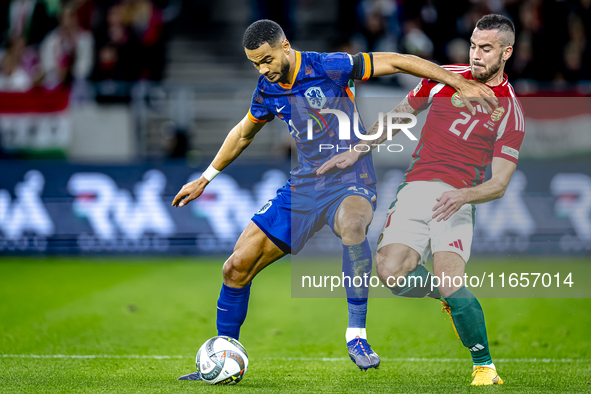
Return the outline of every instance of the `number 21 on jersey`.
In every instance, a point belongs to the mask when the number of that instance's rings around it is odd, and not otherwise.
[[[449,130],[457,136],[461,136],[462,132],[456,128],[459,124],[464,126],[467,125],[470,121],[472,117],[469,113],[461,112],[459,113],[465,118],[455,120],[450,127]],[[479,121],[477,118],[476,120],[472,121],[468,127],[464,132],[462,139],[467,140],[469,136]]]

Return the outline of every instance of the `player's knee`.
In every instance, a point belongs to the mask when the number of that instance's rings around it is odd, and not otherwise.
[[[386,252],[384,247],[376,252],[376,267],[378,276],[383,283],[390,287],[393,285],[400,276],[405,276],[416,267],[416,263],[413,264],[413,261],[408,259],[401,259],[397,256],[394,256]]]
[[[376,254],[376,268],[378,276],[382,282],[387,284],[388,278],[391,278],[395,276],[394,263],[393,259],[382,249],[379,249]]]
[[[376,259],[376,268],[378,276],[382,283],[387,284],[388,280],[388,278],[392,276],[391,273],[392,273],[390,269],[387,265],[383,264],[378,264],[377,261],[377,257]]]
[[[353,214],[349,215],[342,220],[340,224],[340,233],[341,237],[345,243],[361,243],[365,239],[366,231],[368,224],[365,219],[362,215]]]
[[[223,278],[224,284],[234,287],[245,287],[251,280],[249,266],[247,259],[238,251],[235,251],[226,261],[223,266]]]

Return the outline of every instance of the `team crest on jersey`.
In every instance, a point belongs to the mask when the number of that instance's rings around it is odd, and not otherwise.
[[[499,121],[502,117],[505,111],[503,107],[498,107],[491,115],[491,120],[497,122],[495,121]]]
[[[318,87],[312,87],[307,89],[304,95],[305,95],[307,99],[310,106],[317,109],[322,109],[327,100],[322,90]]]
[[[458,94],[457,92],[452,95],[451,100],[452,104],[456,107],[460,108],[465,106],[465,105],[462,101],[459,96],[459,92]]]

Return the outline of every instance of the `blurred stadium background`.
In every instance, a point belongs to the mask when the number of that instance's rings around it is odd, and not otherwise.
[[[0,254],[54,254],[136,253],[188,254],[227,253],[251,216],[288,177],[291,138],[280,121],[265,127],[242,157],[208,188],[207,195],[184,210],[174,210],[168,205],[178,188],[205,168],[232,126],[246,114],[258,74],[242,53],[241,35],[251,21],[267,17],[281,23],[295,49],[321,51],[395,51],[415,54],[442,64],[468,62],[469,37],[476,21],[485,13],[501,13],[513,18],[517,31],[515,50],[506,70],[525,106],[527,131],[518,170],[505,199],[479,207],[475,252],[487,253],[586,254],[591,250],[591,134],[588,126],[591,115],[591,1],[524,0],[443,1],[363,0],[330,1],[138,0],[100,1],[18,0],[1,2],[0,19],[3,40],[0,69]],[[357,85],[358,97],[381,97],[384,112],[394,107],[399,99],[417,84],[416,78],[400,75],[374,79]],[[414,146],[406,144],[402,154],[375,155],[376,166],[380,176],[380,213],[391,200]],[[340,251],[338,240],[327,231],[310,244],[309,251]],[[370,236],[376,238],[382,223],[379,217],[373,224]],[[371,123],[378,113],[370,113],[365,123]]]

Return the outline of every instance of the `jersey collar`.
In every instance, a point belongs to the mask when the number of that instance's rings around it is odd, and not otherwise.
[[[300,69],[301,63],[301,53],[298,51],[294,50],[296,58],[296,62],[294,71],[292,79],[290,83],[288,84],[279,83],[279,86],[283,88],[288,90],[291,89],[296,79]]]

